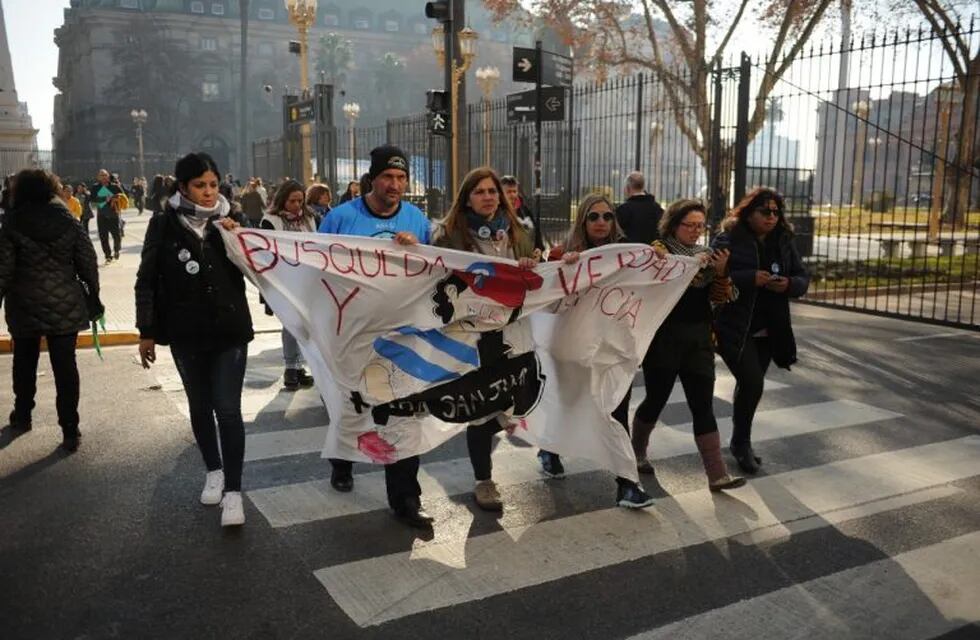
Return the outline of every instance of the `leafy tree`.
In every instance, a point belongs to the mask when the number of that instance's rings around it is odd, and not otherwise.
[[[526,16],[525,7],[530,9],[531,20],[541,19],[579,52],[576,63],[584,67],[642,69],[651,72],[663,85],[677,126],[705,167],[709,166],[712,117],[710,87],[712,70],[729,57],[729,44],[739,26],[756,26],[760,42],[770,42],[770,50],[762,65],[760,84],[755,96],[747,133],[749,142],[758,134],[766,120],[766,99],[811,36],[833,0],[765,0],[759,4],[745,0],[690,0],[686,2],[670,2],[666,0],[535,0],[523,3],[519,0],[483,0],[497,19]],[[726,201],[733,162],[733,143],[722,142],[721,169],[715,189]]]
[[[380,105],[385,115],[390,116],[395,115],[395,101],[405,94],[405,62],[392,52],[387,52],[379,60],[374,72],[375,87],[377,94],[381,97]]]
[[[319,38],[318,46],[316,51],[315,66],[318,77],[322,77],[324,82],[340,87],[345,84],[347,77],[346,72],[352,67],[353,59],[353,51],[351,41],[343,38],[337,34],[332,32]]]

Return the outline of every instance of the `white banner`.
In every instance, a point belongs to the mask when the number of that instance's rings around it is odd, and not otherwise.
[[[434,449],[470,424],[498,417],[512,434],[555,453],[589,459],[621,476],[636,480],[635,460],[626,431],[610,416],[627,391],[654,333],[696,273],[698,261],[684,257],[659,258],[648,246],[628,244],[614,245],[584,252],[576,264],[544,263],[529,271],[518,269],[514,261],[426,246],[400,247],[391,241],[357,237],[238,229],[232,232],[222,230],[229,256],[256,285],[285,327],[297,338],[331,418],[323,456],[384,464]]]

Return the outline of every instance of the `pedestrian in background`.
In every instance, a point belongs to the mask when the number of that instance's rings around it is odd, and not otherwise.
[[[724,276],[728,255],[724,250],[713,251],[699,242],[706,227],[706,211],[701,200],[681,200],[672,204],[661,220],[657,248],[672,254],[698,258],[701,268],[656,333],[642,365],[646,396],[637,409],[634,421],[632,441],[640,472],[651,474],[655,471],[647,457],[649,437],[679,377],[692,418],[695,443],[700,454],[710,490],[714,492],[744,486],[744,478],[730,475],[721,453],[717,423],[713,409],[715,370],[712,336],[713,303],[723,303],[732,297],[731,284]]]
[[[145,181],[141,178],[137,177],[133,179],[130,191],[133,202],[138,211],[138,215],[142,215],[145,206],[146,186]]]
[[[90,194],[86,186],[81,183],[75,186],[75,196],[80,202],[82,209],[80,220],[86,234],[88,236],[90,232],[90,223],[93,217],[92,208],[90,204]]]
[[[361,196],[361,192],[360,183],[357,181],[349,181],[345,190],[340,199],[340,205]]]
[[[74,195],[71,184],[61,185],[59,196],[65,204],[69,212],[76,220],[80,221],[82,216],[82,206],[80,201]]]
[[[618,221],[626,236],[626,241],[649,245],[660,237],[659,227],[664,211],[654,196],[646,191],[645,175],[635,170],[627,176],[624,188],[626,199],[616,210]]]
[[[228,201],[218,193],[220,173],[212,158],[204,153],[190,153],[176,162],[176,188],[163,214],[152,217],[148,223],[135,287],[137,327],[140,333],[139,353],[144,369],[156,361],[155,345],[169,345],[188,399],[192,430],[208,471],[199,501],[206,505],[222,504],[221,526],[242,525],[245,519],[241,494],[241,483],[245,441],[241,404],[248,343],[254,338],[243,273],[229,260],[220,232],[212,223],[217,220],[228,229],[236,226]]]
[[[328,185],[321,183],[316,183],[308,188],[306,194],[306,203],[308,207],[314,211],[317,221],[317,228],[322,220],[331,209],[332,195]]]
[[[90,203],[97,209],[96,218],[99,237],[106,265],[119,258],[121,242],[120,216],[119,211],[114,204],[119,202],[119,197],[123,194],[120,185],[111,183],[109,172],[105,169],[100,169],[97,174],[97,181],[90,188]],[[113,242],[112,249],[110,249],[109,239],[111,235]]]
[[[58,197],[58,185],[54,176],[44,170],[30,169],[17,173],[11,200],[12,209],[6,212],[0,235],[0,296],[5,308],[6,320],[14,345],[13,370],[14,409],[10,415],[11,429],[28,432],[32,427],[31,413],[35,405],[36,377],[42,336],[46,339],[55,382],[57,415],[63,436],[61,448],[68,452],[76,452],[81,438],[78,410],[80,383],[75,354],[78,333],[105,311],[100,299],[97,258],[89,238]]]
[[[305,205],[306,193],[302,185],[296,181],[290,180],[279,186],[273,203],[261,220],[260,228],[277,231],[292,231],[310,233],[315,232],[318,226],[314,212]],[[281,331],[282,351],[284,366],[283,387],[289,391],[294,391],[302,387],[311,387],[314,383],[314,379],[305,369],[305,360],[295,338],[284,326]]]
[[[247,183],[241,197],[241,208],[249,226],[255,228],[259,227],[267,205],[257,187],[257,181],[253,179]]]
[[[764,378],[770,362],[788,370],[797,360],[797,350],[791,323],[789,299],[802,297],[809,287],[809,278],[793,240],[793,229],[786,220],[784,199],[777,191],[767,188],[756,188],[743,198],[723,221],[723,232],[715,240],[712,246],[731,251],[728,266],[732,280],[739,293],[737,300],[721,309],[717,321],[720,353],[736,380],[733,402],[733,433],[729,448],[742,470],[751,474],[757,473],[762,461],[754,452],[751,444],[752,422],[764,389]]]
[[[500,178],[504,191],[504,196],[506,197],[522,225],[526,228],[533,239],[534,247],[539,251],[544,251],[544,245],[541,230],[534,222],[532,213],[517,178],[511,175],[505,175]]]

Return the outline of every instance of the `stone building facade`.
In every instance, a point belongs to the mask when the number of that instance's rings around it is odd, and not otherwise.
[[[73,0],[54,39],[60,49],[53,133],[55,170],[70,177],[87,177],[103,165],[130,177],[135,174],[137,141],[135,126],[128,115],[132,109],[145,109],[150,117],[143,128],[146,174],[171,170],[174,158],[192,149],[210,151],[222,169],[238,171],[244,166],[238,147],[240,31],[238,0]],[[433,22],[424,18],[424,2],[321,0],[310,36],[310,82],[326,81],[335,85],[336,102],[357,101],[363,110],[358,126],[383,125],[385,118],[423,111],[425,89],[442,87],[442,74],[435,64],[430,35]],[[282,0],[251,0],[249,12],[247,79],[247,137],[250,141],[282,133],[281,95],[299,86],[299,59],[287,49],[289,41],[298,39]],[[527,30],[493,23],[478,0],[468,2],[468,23],[481,34],[476,66],[497,65],[503,77],[497,95],[515,89],[509,81],[512,45],[531,46],[533,37]],[[353,56],[348,69],[318,69],[320,38],[333,33],[350,42]],[[390,52],[400,63],[399,71],[383,70],[381,60]],[[335,114],[335,123],[342,126],[342,113]],[[470,70],[471,98],[476,94]]]

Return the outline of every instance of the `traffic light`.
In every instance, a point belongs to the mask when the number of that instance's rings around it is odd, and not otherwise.
[[[427,18],[434,19],[442,23],[450,22],[452,18],[451,3],[452,0],[437,0],[435,1],[427,2],[425,6],[425,14]]]
[[[428,90],[426,93],[426,106],[429,113],[429,131],[434,135],[448,136],[450,125],[450,102],[448,92],[441,90]]]

